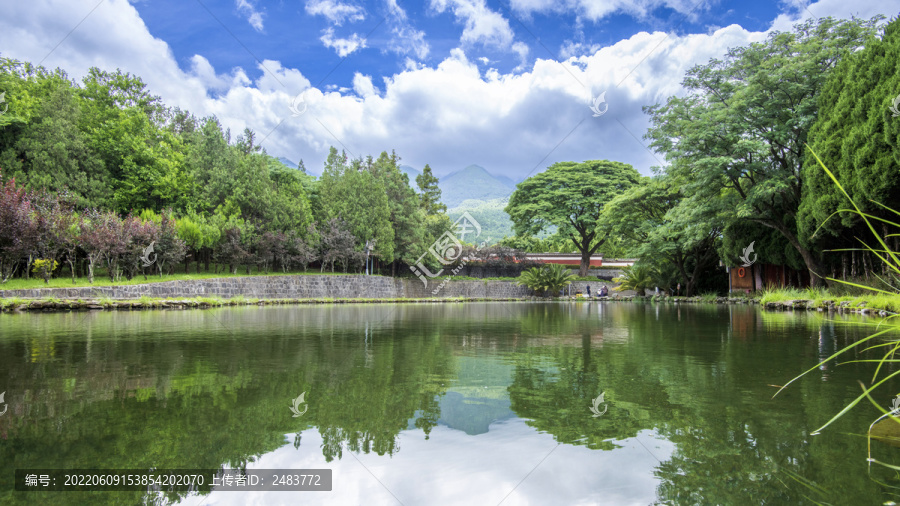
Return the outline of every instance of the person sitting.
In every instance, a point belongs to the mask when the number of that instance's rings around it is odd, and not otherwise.
[[[607,297],[608,295],[608,289],[606,285],[603,285],[598,295],[601,297]]]

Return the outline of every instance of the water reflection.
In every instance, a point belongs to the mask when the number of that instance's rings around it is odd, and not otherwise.
[[[0,382],[10,409],[0,420],[0,502],[111,503],[140,501],[140,493],[14,495],[9,484],[15,468],[204,468],[229,467],[334,469],[335,492],[302,495],[303,503],[338,504],[432,504],[495,503],[512,504],[646,504],[656,501],[675,504],[801,501],[809,489],[786,476],[787,471],[829,489],[828,503],[859,503],[858,498],[881,500],[888,492],[866,474],[865,440],[844,434],[863,431],[876,416],[860,408],[819,437],[808,436],[855,396],[856,380],[869,377],[872,370],[858,363],[820,370],[773,400],[774,388],[865,334],[815,313],[768,313],[749,306],[582,303],[535,303],[254,307],[206,310],[3,315],[0,319]],[[184,502],[296,504],[296,494],[227,492],[186,498]],[[301,417],[292,417],[291,401],[304,391],[308,409]],[[879,460],[900,462],[895,447],[879,449]],[[607,410],[597,418],[589,408],[601,392]]]

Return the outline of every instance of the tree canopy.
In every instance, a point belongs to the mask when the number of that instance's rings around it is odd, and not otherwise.
[[[624,163],[605,160],[591,160],[583,162],[561,162],[551,165],[547,170],[529,178],[518,184],[505,210],[510,215],[517,235],[535,235],[554,226],[558,229],[558,233],[568,237],[582,255],[579,275],[586,276],[591,257],[610,235],[603,231],[605,206],[614,198],[640,181],[640,174],[631,166]]]
[[[877,20],[838,20],[822,18],[801,23],[791,32],[772,32],[765,41],[729,50],[725,57],[691,69],[682,83],[689,93],[683,97],[670,97],[665,104],[645,107],[652,124],[646,136],[654,149],[664,154],[669,162],[666,172],[682,179],[686,193],[706,199],[718,198],[735,210],[733,218],[755,222],[778,231],[800,254],[815,283],[823,273],[818,254],[803,241],[798,233],[797,218],[804,187],[802,169],[808,133],[816,119],[819,98],[823,85],[841,58],[859,49],[875,34]]]

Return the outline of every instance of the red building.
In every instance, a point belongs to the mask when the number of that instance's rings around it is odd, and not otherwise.
[[[749,266],[729,267],[729,286],[731,291],[755,291],[771,286],[780,288],[785,287],[795,287],[804,288],[810,286],[810,279],[808,271],[804,270],[800,271],[781,265],[755,263]]]

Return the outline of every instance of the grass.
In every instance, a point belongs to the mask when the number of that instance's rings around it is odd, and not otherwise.
[[[42,279],[33,277],[29,279],[15,278],[4,284],[0,284],[0,290],[38,289],[43,288],[68,288],[77,287],[124,286],[172,281],[183,281],[220,278],[247,277],[246,270],[241,269],[236,275],[229,272],[221,272],[217,274],[213,272],[204,272],[187,274],[181,273],[174,273],[170,275],[148,275],[146,280],[142,274],[129,280],[123,279],[112,283],[103,271],[99,274],[95,273],[94,283],[90,284],[87,277],[80,277],[73,283],[71,277],[59,276],[52,278],[48,284],[44,283]],[[276,276],[299,275],[358,275],[358,273],[333,273],[329,271],[322,272],[312,269],[305,272],[301,271],[287,273],[271,271],[267,274],[254,269],[249,276]]]
[[[761,292],[760,303],[764,304],[772,302],[784,302],[794,300],[801,300],[812,301],[812,306],[825,306],[825,301],[832,301],[836,305],[846,302],[849,308],[860,308],[862,303],[867,308],[878,310],[885,310],[896,313],[900,313],[900,294],[888,294],[871,292],[867,294],[851,295],[836,295],[827,290],[819,288],[808,288],[804,289],[790,288],[770,288]]]
[[[402,297],[381,299],[361,298],[333,298],[329,297],[315,298],[285,299],[268,299],[248,298],[244,296],[237,296],[227,299],[214,296],[199,296],[192,298],[162,298],[143,296],[137,299],[114,299],[107,297],[98,297],[95,302],[107,309],[129,307],[135,304],[145,308],[161,308],[172,302],[188,302],[187,307],[213,307],[249,305],[312,304],[365,304],[388,303],[435,303],[485,301],[524,300],[520,298],[496,299],[458,297],[436,298],[406,298]],[[0,310],[7,311],[15,309],[19,306],[30,304],[35,299],[11,298],[0,298]],[[39,300],[43,302],[60,302],[59,299],[44,298]],[[79,298],[78,302],[84,303],[85,301]]]
[[[31,299],[24,298],[20,297],[10,297],[8,298],[0,298],[0,310],[13,309],[21,305],[30,303]]]
[[[719,297],[717,293],[713,292],[708,292],[699,295],[701,301],[703,302],[710,303],[715,302],[718,297]]]
[[[843,359],[849,353],[853,361],[877,363],[871,382],[867,385],[860,382],[863,393],[811,434],[818,434],[862,401],[868,400],[885,414],[889,413],[871,398],[871,393],[886,382],[900,374],[894,365],[900,362],[896,355],[900,352],[900,340],[895,335],[896,329],[895,325],[888,325],[874,333],[836,352],[792,379],[779,389],[776,395],[799,379],[830,361]],[[863,241],[864,249],[875,255],[880,259],[882,267],[892,276],[900,276],[900,252],[891,250],[887,242],[890,237],[897,237],[898,233],[880,235],[876,229],[877,221],[900,229],[900,224],[865,213],[857,205],[834,175],[813,152],[818,163],[854,209],[839,209],[830,218],[842,212],[849,212],[859,216],[876,239],[878,244],[873,247]],[[827,278],[830,281],[866,291],[862,294],[842,295],[833,300],[837,303],[845,302],[849,305],[857,306],[864,301],[869,309],[887,309],[893,312],[900,312],[900,296],[895,288],[862,284]],[[875,349],[875,359],[857,358],[861,349],[865,351]],[[826,292],[815,290],[803,290],[815,301]],[[871,459],[871,454],[868,462],[874,462],[896,470],[900,468]],[[900,315],[894,315],[885,319],[891,323],[896,323],[900,319]],[[893,214],[900,215],[898,211],[894,210],[875,202],[881,208]],[[889,414],[897,415],[894,410]]]

